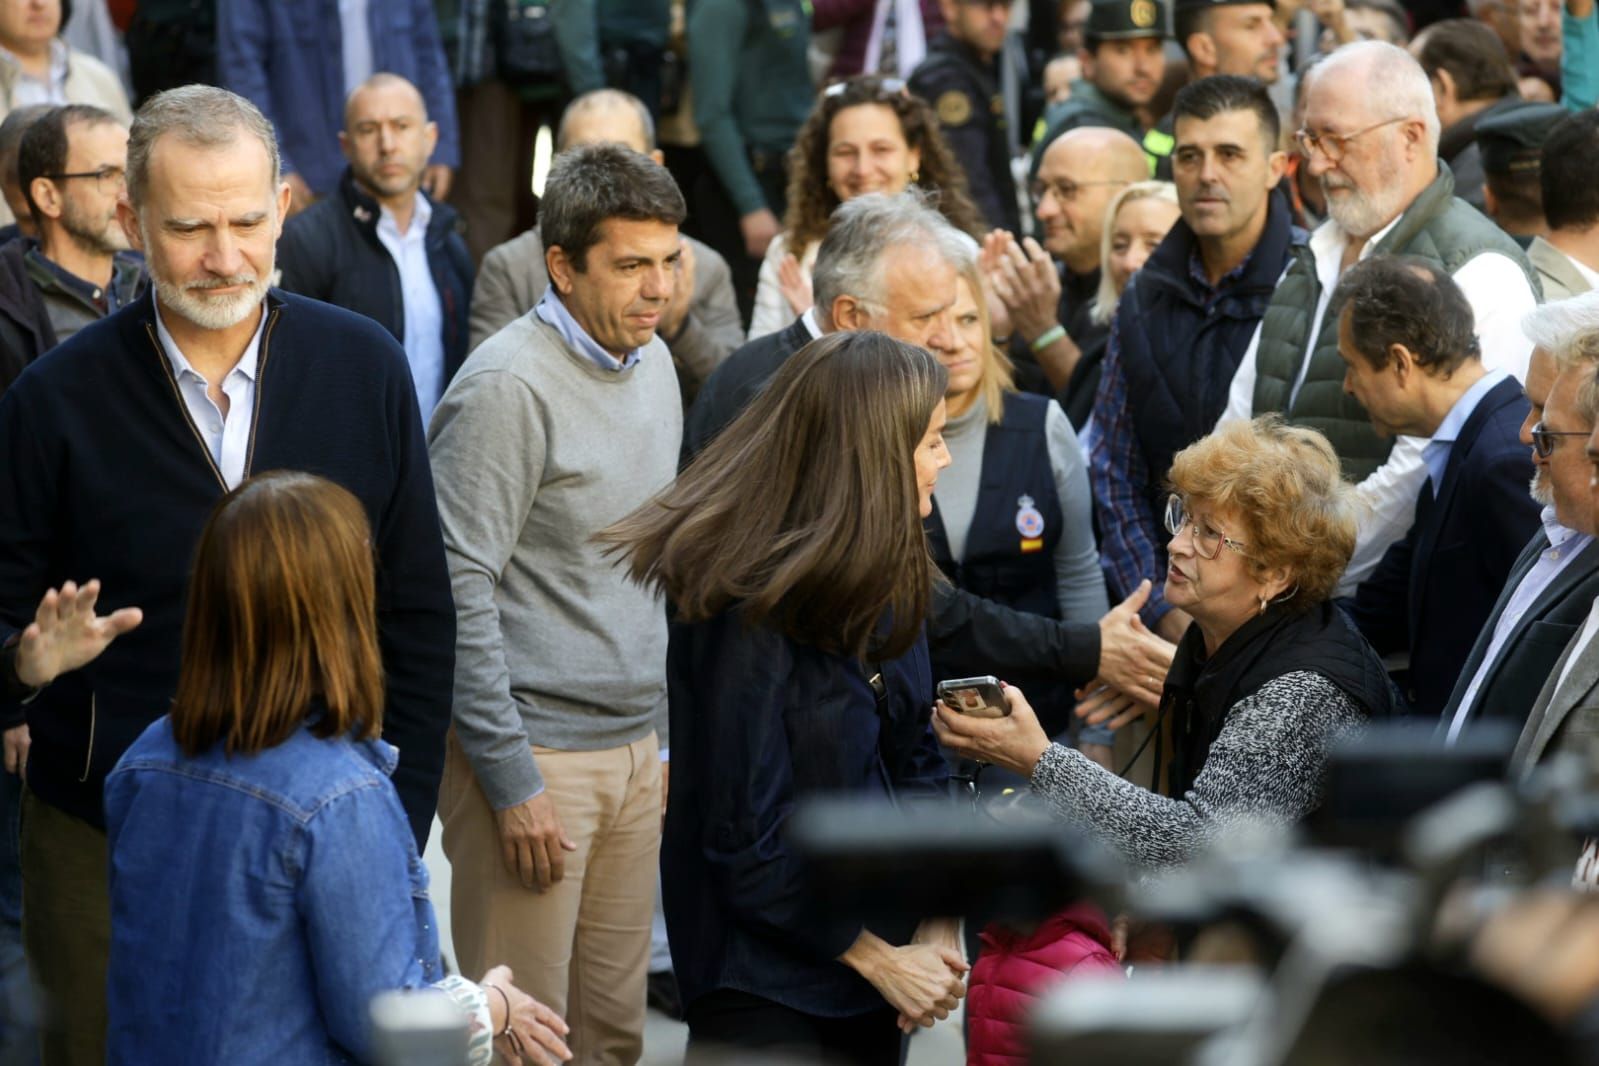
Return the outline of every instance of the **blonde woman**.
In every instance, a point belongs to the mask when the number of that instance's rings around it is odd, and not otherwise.
[[[1090,315],[1096,325],[1108,327],[1115,316],[1116,307],[1131,278],[1180,217],[1174,184],[1161,181],[1142,181],[1124,187],[1107,204],[1101,242],[1101,267],[1099,288]],[[1105,332],[1091,348],[1085,349],[1059,399],[1073,426],[1082,431],[1089,419],[1098,389],[1108,336]]]
[[[1109,609],[1092,526],[1091,496],[1083,457],[1065,413],[1054,400],[1014,390],[1009,359],[990,341],[989,315],[980,272],[975,265],[960,274],[955,305],[955,347],[938,355],[948,373],[946,441],[953,461],[933,497],[934,509],[925,523],[934,560],[956,587],[1015,609],[1073,622],[1094,622]],[[1071,693],[1063,689],[1037,692],[1052,735],[1070,726]],[[1107,732],[1086,739],[1089,743],[1109,744]]]

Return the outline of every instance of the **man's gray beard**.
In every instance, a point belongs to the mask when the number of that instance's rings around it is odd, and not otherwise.
[[[1344,187],[1346,194],[1335,198],[1323,177],[1322,185],[1329,215],[1344,233],[1362,240],[1369,238],[1400,213],[1398,200],[1401,193],[1396,189],[1371,195],[1352,185]]]
[[[260,278],[240,276],[227,280],[231,283],[249,283],[251,287],[247,291],[228,297],[209,297],[197,296],[189,289],[159,277],[151,270],[151,278],[162,305],[203,329],[224,330],[240,323],[262,302],[269,287],[268,282]]]
[[[1541,505],[1546,507],[1554,505],[1554,498],[1551,484],[1545,474],[1541,470],[1534,474],[1529,486],[1530,494],[1534,501]]]

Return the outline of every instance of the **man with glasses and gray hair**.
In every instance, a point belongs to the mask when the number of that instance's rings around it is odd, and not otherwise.
[[[1410,255],[1429,261],[1454,279],[1473,314],[1484,366],[1524,379],[1531,346],[1519,323],[1538,301],[1537,277],[1518,245],[1487,218],[1454,195],[1453,175],[1437,158],[1440,128],[1430,82],[1417,61],[1402,49],[1379,41],[1346,44],[1310,71],[1303,123],[1297,135],[1307,171],[1326,193],[1329,216],[1290,263],[1235,374],[1221,423],[1278,411],[1291,423],[1317,429],[1328,437],[1366,506],[1355,552],[1339,590],[1347,595],[1374,570],[1387,548],[1406,534],[1428,470],[1422,456],[1426,440],[1412,435],[1379,436],[1358,399],[1345,394],[1332,293],[1344,271],[1373,254]]]
[[[123,191],[128,130],[121,120],[96,106],[76,104],[52,109],[38,118],[25,132],[18,149],[18,179],[39,240],[14,240],[0,247],[0,393],[34,359],[89,324],[133,301],[143,285],[142,260],[130,247],[117,218],[117,203]]]
[[[1499,720],[1522,726],[1567,642],[1579,631],[1599,591],[1599,547],[1590,496],[1591,467],[1583,449],[1595,426],[1595,411],[1584,400],[1599,363],[1599,293],[1545,304],[1523,319],[1523,329],[1535,344],[1523,390],[1531,407],[1522,428],[1522,442],[1531,446],[1536,473],[1531,486],[1531,498],[1542,506],[1541,526],[1520,554],[1486,624],[1479,634],[1444,712],[1447,743],[1454,744],[1464,727],[1479,720]]]

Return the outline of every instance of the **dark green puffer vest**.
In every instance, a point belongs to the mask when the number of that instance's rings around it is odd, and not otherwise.
[[[1337,318],[1329,305],[1303,384],[1290,407],[1289,398],[1303,358],[1313,313],[1322,295],[1311,250],[1303,244],[1294,250],[1294,256],[1262,319],[1253,402],[1253,414],[1280,413],[1291,423],[1316,429],[1329,439],[1340,459],[1345,477],[1358,484],[1386,461],[1393,439],[1377,436],[1361,403],[1343,392],[1345,369],[1337,348]],[[1520,265],[1535,294],[1542,295],[1537,275],[1519,246],[1484,215],[1453,195],[1454,179],[1446,164],[1440,162],[1438,176],[1415,200],[1393,228],[1378,242],[1372,252],[1411,255],[1430,261],[1451,275],[1478,254],[1497,251]]]

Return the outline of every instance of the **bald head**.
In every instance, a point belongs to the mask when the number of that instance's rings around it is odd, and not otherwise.
[[[345,129],[348,133],[353,127],[355,116],[363,114],[374,106],[373,97],[380,99],[386,105],[396,105],[400,109],[419,117],[421,122],[428,122],[426,103],[418,89],[410,82],[399,75],[387,72],[381,72],[371,76],[355,88],[346,99],[345,112]]]
[[[599,143],[617,143],[645,155],[655,151],[654,126],[648,110],[638,98],[622,91],[611,89],[602,89],[586,93],[576,98],[563,112],[557,132],[556,151],[561,152],[570,148]]]
[[[1147,157],[1137,142],[1118,130],[1102,127],[1081,127],[1062,134],[1047,147],[1040,162],[1035,203],[1046,249],[1076,274],[1087,275],[1098,269],[1105,210],[1111,199],[1125,186],[1149,178]]]
[[[1337,113],[1345,119],[1345,132],[1390,119],[1411,119],[1422,123],[1431,147],[1435,152],[1440,130],[1431,82],[1415,56],[1399,46],[1376,40],[1347,43],[1320,61],[1307,74],[1307,110],[1319,103],[1322,113]]]

